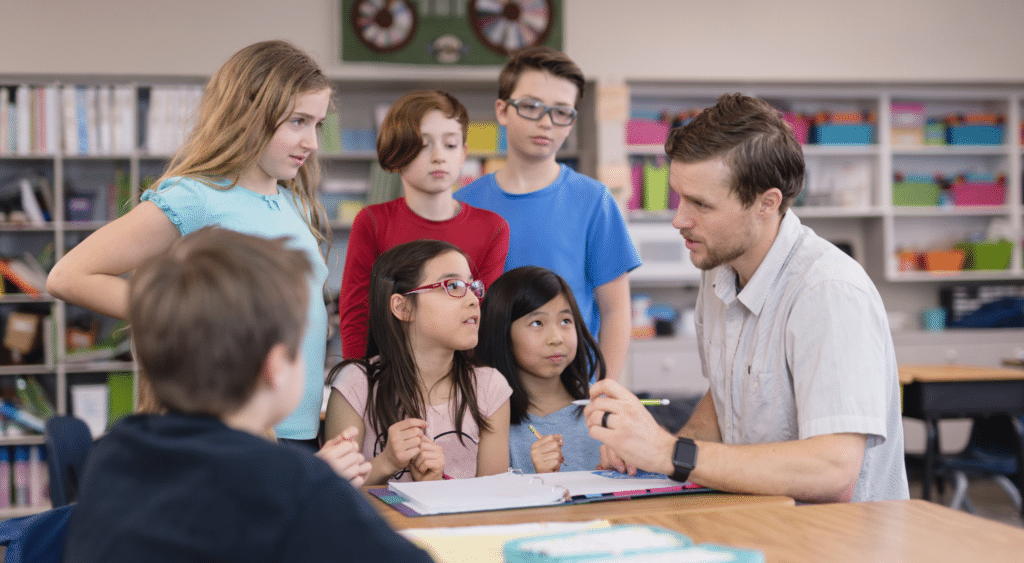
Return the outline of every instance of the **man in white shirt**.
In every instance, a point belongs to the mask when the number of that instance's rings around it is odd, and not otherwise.
[[[602,465],[622,471],[649,470],[725,491],[785,495],[807,502],[908,499],[896,361],[883,303],[873,283],[857,262],[804,226],[789,208],[803,187],[804,165],[801,147],[777,111],[763,101],[737,94],[724,96],[688,124],[672,131],[665,148],[670,160],[670,186],[681,198],[673,224],[685,239],[694,264],[703,270],[696,310],[696,331],[703,372],[711,387],[676,437],[658,425],[634,395],[613,381],[600,381],[591,388],[592,403],[584,411],[591,436],[602,442]]]

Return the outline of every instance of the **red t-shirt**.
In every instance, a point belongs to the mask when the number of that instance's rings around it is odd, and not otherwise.
[[[353,223],[349,239],[339,301],[340,329],[343,358],[348,359],[361,357],[365,355],[368,327],[368,288],[371,271],[375,260],[384,252],[402,243],[422,239],[442,240],[454,244],[469,256],[470,267],[475,279],[483,280],[487,288],[503,273],[509,241],[509,226],[498,214],[462,203],[460,212],[453,218],[442,221],[432,221],[419,216],[410,209],[402,197],[388,202],[368,206],[358,213]]]

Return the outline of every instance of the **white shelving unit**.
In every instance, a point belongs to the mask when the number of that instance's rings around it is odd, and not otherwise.
[[[739,92],[764,99],[783,110],[813,115],[818,112],[864,112],[875,116],[873,144],[841,146],[806,144],[803,148],[807,167],[806,204],[793,209],[803,222],[829,240],[850,243],[855,257],[875,281],[884,297],[898,306],[909,300],[908,319],[922,307],[937,305],[918,295],[934,295],[940,284],[1014,283],[1024,279],[1021,251],[1024,227],[1021,121],[1024,110],[1024,89],[1019,85],[913,85],[698,83],[636,81],[625,83],[627,102],[633,116],[664,112],[670,115],[711,106],[722,93]],[[900,207],[892,206],[892,180],[895,172],[941,173],[980,172],[1006,176],[1006,198],[1002,206]],[[892,142],[893,103],[922,104],[926,117],[938,118],[950,114],[981,112],[1003,115],[1003,143],[995,145],[900,146]],[[900,271],[897,251],[904,247],[927,249],[947,247],[987,228],[993,220],[1002,221],[1014,246],[1009,267],[1004,270],[964,270],[956,272]],[[664,343],[635,341],[631,347],[634,389],[642,391],[647,382],[663,393],[665,380],[692,381],[694,371],[699,374],[699,363],[677,359],[695,345],[691,337],[677,336]],[[664,156],[663,145],[627,145],[624,132],[625,122],[611,119],[601,128],[602,169],[624,168],[641,159]],[[684,263],[675,278],[661,274],[654,279],[638,272],[631,280],[638,291],[673,296],[693,290],[697,279]],[[865,191],[846,197],[828,191],[829,167],[858,166],[868,171]],[[660,228],[678,237],[671,225],[672,211],[629,210],[626,215],[635,233]],[[620,194],[621,201],[629,200],[630,186],[624,181],[626,194]],[[1007,330],[1006,354],[1012,349],[1011,336]],[[621,97],[621,85],[606,89]]]

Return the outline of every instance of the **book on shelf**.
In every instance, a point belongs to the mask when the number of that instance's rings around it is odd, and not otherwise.
[[[36,263],[17,258],[0,259],[0,274],[23,292],[38,299],[45,290],[46,275]]]
[[[130,339],[126,338],[116,343],[105,343],[79,349],[66,351],[65,360],[68,363],[78,363],[108,361],[113,361],[131,352],[131,344]]]
[[[22,402],[22,408],[27,412],[43,420],[50,419],[55,413],[55,409],[53,404],[46,395],[45,391],[39,381],[34,376],[24,376],[17,379],[15,385],[16,394]]]
[[[5,401],[0,403],[0,416],[28,430],[39,433],[44,433],[45,429],[45,422],[41,419],[10,403]]]

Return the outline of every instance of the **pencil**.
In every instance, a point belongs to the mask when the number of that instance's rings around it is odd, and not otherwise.
[[[539,439],[542,437],[539,433],[533,426],[534,425],[528,425],[529,430]],[[564,458],[561,462],[562,465],[568,465],[564,462]]]
[[[662,398],[664,399],[640,399],[641,404],[648,406],[669,405],[671,400]],[[571,401],[573,405],[584,406],[589,405],[591,401],[588,399],[582,399],[580,400]]]

